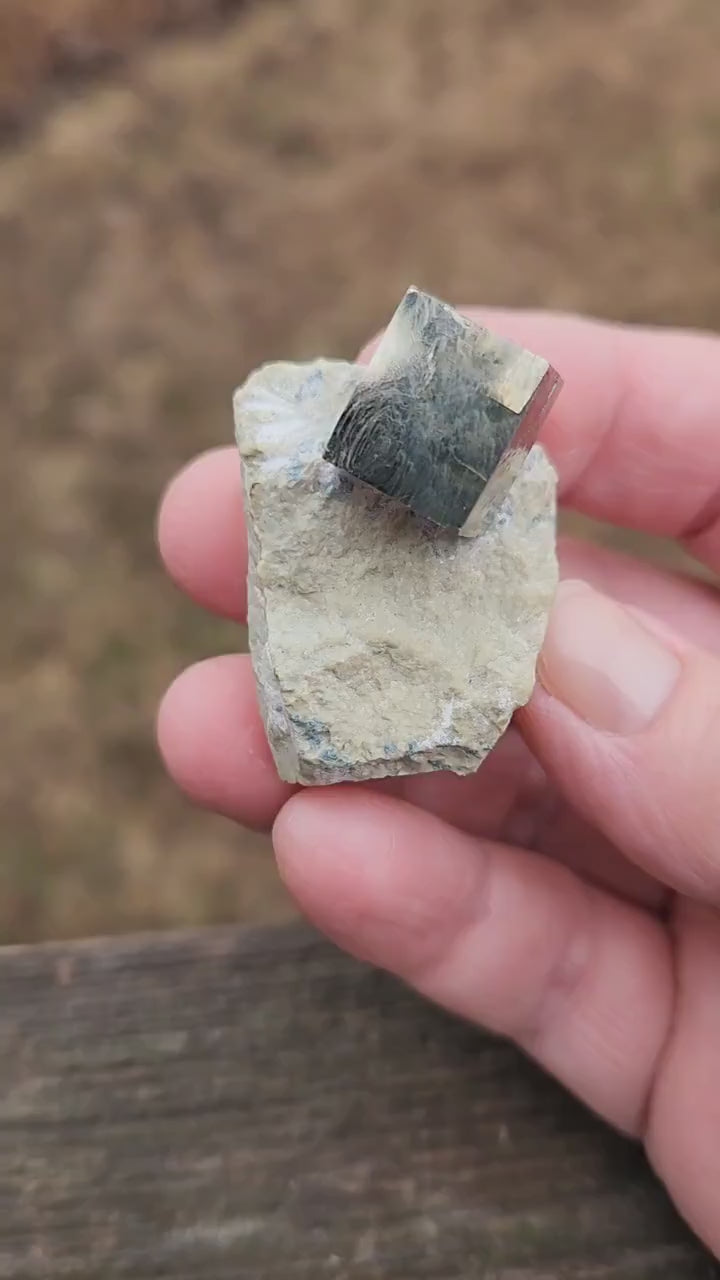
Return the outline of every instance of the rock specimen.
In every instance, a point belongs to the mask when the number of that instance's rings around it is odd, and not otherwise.
[[[329,439],[323,456],[354,478],[409,506],[415,513],[467,536],[477,536],[506,496],[538,434],[539,427],[561,387],[560,377],[546,360],[470,322],[445,303],[411,287],[397,309],[372,360],[352,390]]]
[[[365,376],[359,366],[322,360],[306,365],[278,363],[257,370],[235,396],[237,441],[242,459],[250,550],[249,585],[250,644],[264,723],[280,776],[289,781],[318,784],[444,769],[462,774],[474,771],[504,731],[515,708],[527,701],[556,583],[555,532],[555,472],[537,445],[481,536],[465,539],[434,525],[364,485],[355,485],[323,456],[334,424]]]

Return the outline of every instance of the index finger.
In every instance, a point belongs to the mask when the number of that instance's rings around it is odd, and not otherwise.
[[[547,358],[564,379],[564,387],[542,429],[541,438],[559,473],[562,502],[600,520],[684,540],[694,555],[720,568],[720,339],[707,334],[604,323],[561,314],[464,307],[463,314]],[[360,359],[367,359],[374,344],[370,344]]]

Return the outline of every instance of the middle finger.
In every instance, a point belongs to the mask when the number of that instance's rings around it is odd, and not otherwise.
[[[269,830],[282,806],[298,788],[282,782],[277,775],[259,714],[249,657],[238,654],[209,659],[186,670],[168,691],[159,715],[158,738],[166,766],[178,784],[196,803],[253,828]],[[604,838],[581,822],[565,805],[558,806],[541,770],[515,730],[510,729],[477,774],[462,779],[445,771],[370,784],[374,789],[391,792],[471,834],[506,839],[518,845],[533,846],[613,892],[655,910],[662,905],[664,894],[650,877],[630,865]]]

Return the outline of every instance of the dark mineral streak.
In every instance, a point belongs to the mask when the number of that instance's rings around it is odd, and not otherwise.
[[[411,508],[417,514],[468,536],[479,533],[516,478],[537,435],[541,423],[562,384],[558,374],[547,361],[467,321],[444,302],[411,288],[398,308],[362,380],[341,412],[323,455],[345,473]]]

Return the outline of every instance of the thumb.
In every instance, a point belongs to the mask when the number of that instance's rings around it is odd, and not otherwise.
[[[716,904],[720,903],[720,659],[685,642],[636,610],[627,609],[579,581],[565,581],[559,587],[538,669],[539,682],[530,704],[518,715],[518,722],[535,755],[572,805],[640,866],[676,890]]]

